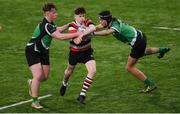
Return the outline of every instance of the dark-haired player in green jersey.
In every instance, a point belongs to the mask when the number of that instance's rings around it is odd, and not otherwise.
[[[109,11],[103,11],[99,13],[100,24],[95,27],[98,29],[107,28],[109,29],[93,33],[98,36],[105,36],[111,34],[118,40],[128,44],[132,47],[130,55],[129,55],[126,67],[127,71],[131,73],[133,75],[140,80],[144,82],[145,86],[145,87],[141,92],[147,93],[157,88],[152,80],[148,79],[146,75],[135,66],[135,65],[139,59],[145,55],[156,54],[154,53],[159,53],[158,58],[162,58],[170,49],[171,48],[163,48],[165,47],[157,48],[152,47],[148,48],[146,46],[147,42],[145,34],[143,33],[139,30],[125,23],[118,19],[112,17],[111,12]]]
[[[112,17],[111,12],[109,11],[103,11],[99,13],[100,24],[96,26],[96,30],[102,29],[104,28],[108,28],[107,30],[97,31],[99,32],[94,32],[94,35],[100,36],[104,36],[112,34],[116,39],[124,43],[126,43],[130,45],[132,47],[130,55],[129,55],[126,67],[127,71],[131,73],[133,75],[140,80],[144,82],[145,86],[145,87],[141,92],[147,93],[153,91],[151,90],[155,90],[157,88],[152,80],[148,79],[146,75],[135,66],[139,59],[140,58],[146,55],[154,54],[159,53],[158,58],[162,58],[170,49],[171,48],[165,48],[163,47],[159,48],[149,47],[151,48],[146,48],[146,47],[147,42],[145,34],[143,33],[139,30],[125,23],[118,19]],[[81,35],[78,37],[82,37]]]

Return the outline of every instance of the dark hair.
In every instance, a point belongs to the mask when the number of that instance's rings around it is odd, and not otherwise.
[[[107,11],[103,11],[99,13],[99,14],[100,19],[107,20],[105,21],[110,22],[112,19],[112,15],[110,11],[106,10]]]
[[[53,9],[57,10],[56,6],[54,5],[56,4],[51,3],[48,3],[44,4],[44,5],[42,9],[44,12],[51,11]]]
[[[85,14],[86,12],[85,8],[81,7],[79,7],[74,10],[74,14],[78,15],[81,14]]]

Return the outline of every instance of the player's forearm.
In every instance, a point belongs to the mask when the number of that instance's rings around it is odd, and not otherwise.
[[[99,36],[105,36],[110,34],[108,31],[104,30],[105,31],[94,32],[94,35]]]
[[[72,33],[62,33],[64,34],[60,33],[58,32],[60,31],[57,31],[53,33],[52,36],[57,39],[62,40],[66,40],[75,38],[79,36],[80,34],[80,32]]]
[[[89,26],[88,29],[87,27],[85,31],[83,31],[83,36],[85,36],[95,31],[96,29],[97,28],[93,25]]]
[[[69,24],[64,25],[56,28],[58,29],[56,30],[59,30],[59,32],[63,32],[65,30],[69,27]]]
[[[105,28],[100,24],[98,25],[96,25],[96,30],[99,30]]]
[[[59,39],[64,40],[69,39],[73,39],[79,36],[79,34],[77,33],[66,33],[64,34],[63,34],[59,37],[62,37]]]

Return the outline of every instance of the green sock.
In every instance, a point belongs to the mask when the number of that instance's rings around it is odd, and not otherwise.
[[[160,49],[159,47],[159,53],[164,53],[165,52],[165,48],[161,47]]]
[[[154,82],[152,80],[146,79],[144,80],[144,84],[149,86],[150,85],[154,85]]]
[[[38,97],[32,97],[33,101],[32,99],[32,102],[38,102]]]

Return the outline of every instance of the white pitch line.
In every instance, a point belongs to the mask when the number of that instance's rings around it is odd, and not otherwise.
[[[32,99],[24,101],[23,101],[13,104],[1,107],[0,106],[0,110],[1,110],[12,107],[16,106],[27,103],[32,101]],[[47,94],[49,95],[42,96],[37,99],[42,99],[52,96],[52,94]]]
[[[152,27],[155,29],[168,30],[180,31],[180,28],[176,28],[164,27]]]

